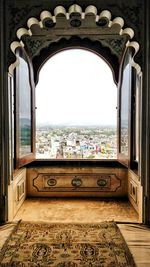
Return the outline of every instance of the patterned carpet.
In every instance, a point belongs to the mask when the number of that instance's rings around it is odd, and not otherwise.
[[[105,222],[97,224],[55,224],[39,223],[19,222],[1,250],[0,257],[0,266],[34,267],[36,266],[43,267],[81,267],[134,267],[136,266],[134,262],[131,254],[115,222]]]

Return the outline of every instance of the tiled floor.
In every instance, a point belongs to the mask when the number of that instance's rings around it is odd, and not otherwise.
[[[113,200],[91,199],[38,199],[27,199],[23,204],[19,211],[15,217],[13,222],[0,227],[0,248],[2,246],[8,235],[9,235],[17,221],[21,219],[25,221],[32,221],[57,222],[83,222],[81,223],[90,222],[97,223],[101,221],[108,220],[113,220],[117,221],[119,227],[129,247],[137,265],[137,267],[150,267],[150,229],[138,223],[138,216],[128,201],[124,200]]]

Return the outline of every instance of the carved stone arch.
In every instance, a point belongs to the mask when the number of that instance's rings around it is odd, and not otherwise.
[[[100,46],[103,46],[104,50],[110,49],[111,53],[109,54],[118,55],[118,61],[121,62],[121,57],[128,46],[133,47],[134,51],[132,61],[133,66],[134,66],[140,74],[141,70],[140,66],[134,62],[134,55],[138,52],[139,48],[139,44],[134,41],[130,41],[134,38],[134,33],[133,29],[129,28],[123,28],[124,24],[123,18],[119,17],[112,18],[111,12],[108,10],[102,10],[99,14],[96,6],[92,5],[87,6],[83,11],[82,7],[76,4],[72,4],[67,11],[63,6],[56,6],[53,12],[46,10],[42,11],[36,19],[36,17],[32,17],[28,19],[26,28],[19,28],[16,33],[17,41],[11,42],[11,51],[15,54],[16,47],[23,46],[27,46],[26,40],[31,41],[37,41],[39,36],[44,41],[39,43],[38,55],[48,47],[49,47],[54,43],[56,43],[62,39],[70,39],[75,36],[77,36],[84,40],[86,38],[94,42],[96,41],[100,43]],[[17,57],[16,61],[9,66],[9,72],[12,73],[14,68],[19,64]],[[114,50],[115,44],[114,40],[121,48],[121,55]],[[117,79],[116,70],[114,70],[115,76],[116,81]],[[32,59],[34,62],[34,57],[38,56],[33,54]],[[113,65],[110,63],[113,69],[114,69]],[[38,72],[38,66],[37,69]]]
[[[41,50],[40,55],[36,56],[33,60],[33,64],[35,77],[35,83],[37,84],[40,70],[46,61],[55,54],[61,51],[68,49],[78,48],[88,50],[94,53],[95,53],[103,59],[110,67],[112,71],[114,82],[116,83],[118,82],[119,74],[119,62],[117,56],[112,54],[110,49],[107,47],[103,47],[101,43],[97,41],[91,41],[91,40],[87,38],[81,39],[80,37],[74,36],[67,40],[63,38],[58,42],[53,43],[48,47]]]

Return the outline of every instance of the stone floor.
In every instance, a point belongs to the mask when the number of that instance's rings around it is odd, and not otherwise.
[[[140,224],[138,219],[138,215],[127,200],[122,200],[86,199],[70,199],[66,198],[62,199],[55,198],[51,199],[42,199],[32,198],[25,201],[12,222],[0,227],[0,248],[7,238],[14,227],[18,220],[29,221],[57,222],[62,222],[66,223],[68,222],[93,223],[97,223],[101,221],[108,220],[115,220],[117,223],[126,241],[138,267],[150,267],[150,228],[147,227]]]
[[[131,205],[127,200],[110,199],[90,198],[50,198],[42,199],[36,198],[32,198],[26,200],[13,220],[19,220],[21,219],[27,221],[35,221],[58,222],[81,222],[83,223],[90,222],[88,223],[97,222],[108,220],[114,220],[118,222],[138,222],[138,215]]]
[[[147,227],[143,225],[133,224],[118,224],[119,227],[123,235],[134,258],[137,267],[150,267],[150,228]]]

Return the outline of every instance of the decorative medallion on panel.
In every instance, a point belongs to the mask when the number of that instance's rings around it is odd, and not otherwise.
[[[114,174],[113,173],[109,174],[105,173],[99,174],[59,174],[52,174],[38,173],[38,174],[33,180],[33,187],[39,192],[74,192],[72,191],[79,192],[117,192],[117,190],[121,188],[121,179]]]
[[[76,188],[76,187],[80,187],[82,184],[82,179],[76,177],[74,178],[73,178],[71,182],[72,186]]]
[[[100,177],[97,181],[97,185],[98,185],[100,189],[101,187],[101,190],[106,190],[104,189],[111,190],[111,177],[104,177],[103,175],[101,176]]]
[[[49,178],[45,177],[44,181],[45,187],[52,187],[56,186],[57,182],[57,180],[56,179],[51,177],[52,178]]]

